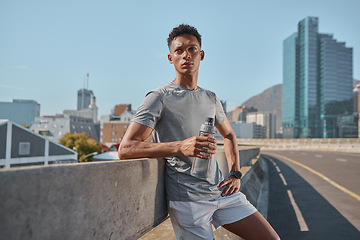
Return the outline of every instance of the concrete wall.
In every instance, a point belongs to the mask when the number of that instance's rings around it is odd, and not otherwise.
[[[347,152],[360,153],[360,138],[328,138],[326,139],[238,139],[239,145],[252,146],[257,146],[261,148],[261,150],[289,150],[320,151],[332,151]]]
[[[22,239],[69,239],[137,239],[165,219],[167,212],[164,185],[164,174],[165,162],[160,159],[139,159],[139,160],[57,165],[9,169],[0,171],[0,233],[1,239],[13,240]],[[219,165],[224,173],[228,171],[224,151],[218,150],[217,154]],[[247,155],[257,155],[258,151],[249,149]]]
[[[9,240],[22,239],[69,239],[136,239],[166,217],[167,213],[164,191],[164,161],[153,159],[142,159],[131,161],[120,161],[82,164],[55,165],[47,166],[9,169],[0,171],[0,238]]]
[[[258,147],[248,147],[244,148],[240,148],[239,152],[240,160],[240,167],[242,167],[250,164],[250,161],[254,158],[256,158],[258,154],[259,156],[260,150]],[[229,170],[225,154],[222,147],[218,147],[217,151],[215,155],[215,159],[217,160],[219,167],[225,177],[227,177],[228,176]]]

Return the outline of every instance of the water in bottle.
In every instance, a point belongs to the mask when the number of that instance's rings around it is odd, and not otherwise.
[[[192,175],[201,178],[207,179],[210,166],[210,161],[213,159],[207,159],[195,158],[192,165],[191,172]],[[207,117],[204,124],[201,125],[200,132],[199,136],[208,136],[214,138],[215,134],[214,119],[215,118]],[[212,154],[205,153],[201,153],[204,155],[210,155]]]

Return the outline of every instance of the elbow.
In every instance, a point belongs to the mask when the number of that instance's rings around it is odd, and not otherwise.
[[[122,145],[124,144],[120,144],[119,148],[118,149],[118,156],[120,160],[126,160],[130,159],[128,152],[125,146]]]

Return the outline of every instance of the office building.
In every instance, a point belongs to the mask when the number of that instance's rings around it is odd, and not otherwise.
[[[330,34],[322,34],[318,33],[318,18],[314,17],[308,17],[298,22],[298,31],[283,41],[283,94],[282,98],[283,106],[283,115],[282,119],[283,133],[284,138],[330,138],[339,137],[339,117],[348,115],[352,115],[353,105],[352,84],[353,80],[352,75],[352,48],[346,47],[344,42],[339,42]]]
[[[78,110],[63,110],[63,114],[65,115],[78,116],[78,117],[91,118],[96,125],[99,121],[98,120],[98,108],[96,104],[96,100],[95,96],[92,96],[90,100],[90,103],[87,108],[85,108]]]
[[[78,90],[77,105],[77,110],[87,109],[91,103],[91,100],[94,95],[92,91],[84,88]]]
[[[33,100],[24,100],[14,99],[13,102],[0,102],[0,119],[7,119],[11,121],[20,125],[25,125],[30,126],[34,122],[35,118],[40,116],[40,104]]]
[[[257,109],[253,107],[247,108],[249,107],[243,106],[237,106],[236,109],[231,112],[230,113],[228,117],[230,122],[241,122],[245,123],[246,121],[246,117],[247,113],[256,112],[257,112]]]
[[[263,128],[264,133],[256,135],[259,136],[263,136],[263,138],[275,138],[276,136],[276,117],[274,114],[267,112],[250,112],[252,113],[247,113],[246,118],[246,123],[254,123],[263,127],[262,130]]]
[[[80,133],[85,132],[92,138],[97,141],[99,141],[99,135],[95,124],[92,119],[77,116],[65,115],[56,115],[52,116],[44,116],[37,118],[33,125],[29,128],[36,133],[42,135],[55,142],[59,142],[60,138],[64,136],[67,132],[74,133]]]
[[[135,115],[135,112],[131,108],[131,104],[119,104],[114,107],[109,115],[104,115],[101,117],[100,134],[100,142],[105,145],[110,146],[115,144],[119,142],[124,135],[132,119]]]

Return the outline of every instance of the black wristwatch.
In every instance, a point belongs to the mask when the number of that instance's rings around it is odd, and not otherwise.
[[[236,178],[241,179],[242,175],[243,174],[239,171],[232,171],[234,172],[230,172],[230,176],[234,176]]]

